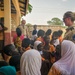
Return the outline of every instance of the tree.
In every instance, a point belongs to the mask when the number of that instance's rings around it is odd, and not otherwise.
[[[51,25],[51,21],[47,21],[47,24],[50,25]]]
[[[29,23],[25,24],[28,26],[32,26],[33,25]]]
[[[62,21],[58,18],[54,17],[56,18],[52,18],[51,21],[47,21],[48,24],[51,25],[63,25],[63,21]]]
[[[32,7],[32,5],[28,3],[28,5],[27,14],[32,12],[33,5]]]

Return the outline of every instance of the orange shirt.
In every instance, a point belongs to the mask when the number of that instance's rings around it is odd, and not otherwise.
[[[25,47],[25,51],[32,49],[30,47],[30,46],[26,48]]]
[[[59,38],[58,38],[60,43],[61,43],[63,39],[61,35]]]
[[[44,39],[41,37],[39,37],[35,40],[40,41],[45,45]]]
[[[55,49],[55,47],[53,45],[49,44],[50,48],[50,50],[49,48],[50,52],[56,52]]]

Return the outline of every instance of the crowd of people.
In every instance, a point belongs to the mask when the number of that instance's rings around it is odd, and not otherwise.
[[[41,29],[38,30],[37,27],[37,25],[34,25],[34,29],[32,33],[32,37],[30,38],[29,39],[27,31],[26,26],[24,26],[26,22],[25,20],[22,20],[22,24],[17,27],[16,30],[16,34],[13,38],[13,42],[15,43],[4,46],[3,50],[4,54],[8,57],[2,58],[4,59],[0,61],[0,75],[75,75],[75,70],[74,72],[75,68],[75,33],[74,24],[73,26],[75,18],[73,12],[69,11],[65,13],[63,17],[63,20],[66,26],[68,26],[67,30],[66,28],[66,32],[63,38],[62,36],[63,32],[62,30],[54,31],[54,32],[50,29],[49,29],[46,31],[45,31]]]

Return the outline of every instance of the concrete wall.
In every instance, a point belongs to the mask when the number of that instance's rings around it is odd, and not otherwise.
[[[63,30],[64,34],[63,32],[63,37],[65,32],[65,27],[57,25],[37,25],[37,28],[38,30],[41,29],[45,31],[47,31],[47,29],[51,29],[53,33],[55,31],[56,31],[60,29],[61,30]],[[33,29],[33,24],[32,26],[28,26],[29,34],[30,38],[31,37]]]

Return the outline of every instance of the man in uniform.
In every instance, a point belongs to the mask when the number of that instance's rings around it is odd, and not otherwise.
[[[74,23],[75,19],[75,14],[73,12],[69,11],[65,13],[63,17],[63,20],[66,26],[68,26],[67,30],[66,28],[66,34],[65,32],[64,38],[65,40],[69,40],[75,43],[75,27]]]

